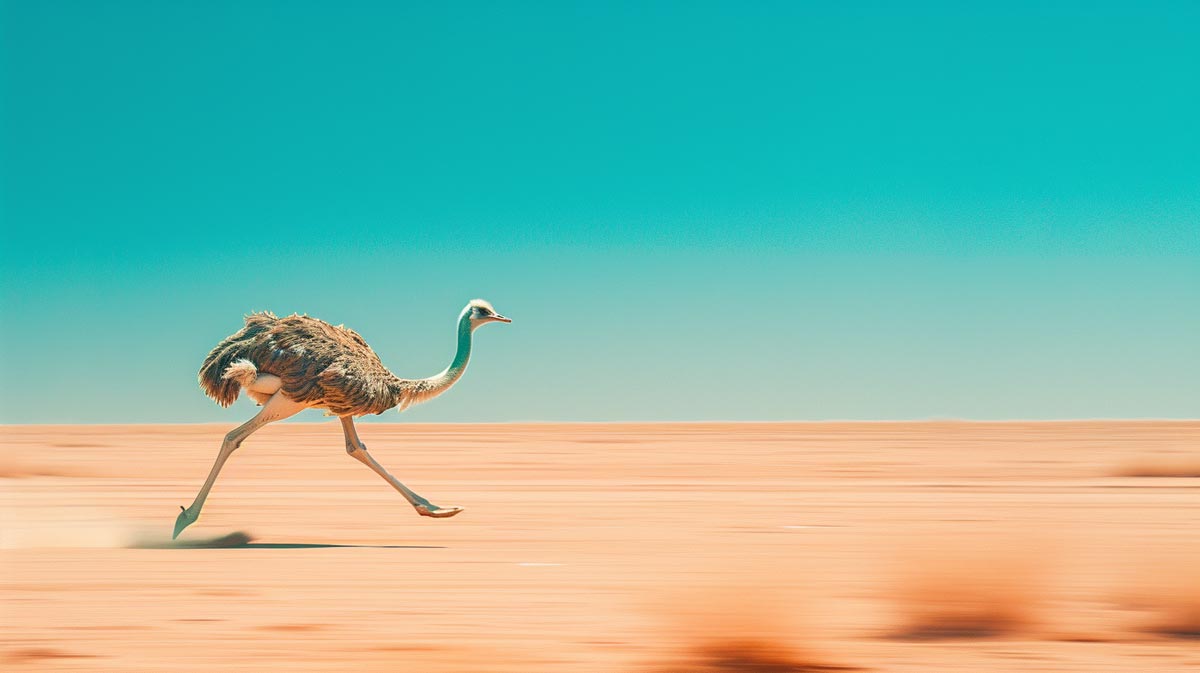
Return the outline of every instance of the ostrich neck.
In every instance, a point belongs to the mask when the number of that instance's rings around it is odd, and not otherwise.
[[[457,348],[455,356],[450,366],[438,374],[425,380],[428,384],[426,400],[436,396],[450,388],[462,375],[465,371],[469,360],[472,342],[472,331],[470,321],[465,315],[458,322],[457,337]]]

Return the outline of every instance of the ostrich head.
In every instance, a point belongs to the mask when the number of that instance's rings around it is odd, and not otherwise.
[[[512,323],[511,319],[497,313],[490,303],[481,299],[474,299],[468,303],[463,312],[463,317],[469,320],[472,331],[482,325],[492,322]]]

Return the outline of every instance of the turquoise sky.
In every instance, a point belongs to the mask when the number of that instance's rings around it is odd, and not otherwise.
[[[453,356],[455,318],[467,299],[486,297],[515,324],[482,329],[469,373],[450,394],[389,421],[1197,417],[1200,406],[1200,7],[1197,3],[652,3],[494,3],[155,2],[3,2],[0,18],[1,423],[241,421],[253,412],[248,402],[224,412],[201,394],[194,378],[205,353],[255,309],[304,312],[358,329],[398,376],[436,374]]]

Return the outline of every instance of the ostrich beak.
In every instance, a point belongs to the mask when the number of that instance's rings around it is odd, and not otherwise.
[[[505,323],[511,323],[512,321],[511,319],[506,317],[499,314],[495,314],[492,316],[494,320]]]

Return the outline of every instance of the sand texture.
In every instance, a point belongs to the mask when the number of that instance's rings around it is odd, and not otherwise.
[[[1200,671],[1200,422],[420,425],[360,425],[360,434],[377,459],[401,480],[439,505],[464,505],[466,512],[447,521],[421,518],[382,480],[345,454],[337,422],[270,426],[249,439],[227,464],[200,520],[172,544],[169,535],[180,506],[192,501],[229,426],[3,426],[0,459],[0,669],[8,671],[421,671],[722,673],[845,670],[904,671]]]

